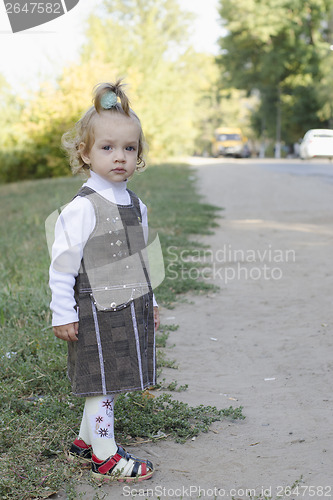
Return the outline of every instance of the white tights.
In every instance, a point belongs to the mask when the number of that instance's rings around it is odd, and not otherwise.
[[[83,440],[87,444],[92,446],[93,453],[101,460],[105,460],[116,453],[117,449],[117,445],[114,438],[114,405],[116,397],[111,395],[97,395],[99,396],[88,397],[86,398],[84,410],[80,429],[79,438]]]

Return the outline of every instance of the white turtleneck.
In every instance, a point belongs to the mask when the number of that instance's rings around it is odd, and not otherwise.
[[[53,313],[52,320],[52,326],[58,326],[78,321],[78,315],[75,309],[74,289],[75,281],[80,268],[84,247],[96,224],[96,220],[94,208],[90,201],[85,197],[78,196],[67,205],[58,218],[55,228],[55,239],[52,249],[52,259],[49,273],[50,277],[49,283],[52,293],[52,298],[50,306]],[[127,189],[127,182],[110,182],[91,171],[91,177],[83,185],[92,189],[111,202],[120,205],[128,205],[132,203]],[[145,238],[147,243],[148,229],[147,208],[140,199],[140,207]],[[154,297],[154,306],[157,305]]]

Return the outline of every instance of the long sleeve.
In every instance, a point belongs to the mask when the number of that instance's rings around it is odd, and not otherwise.
[[[49,284],[52,294],[52,299],[50,306],[53,313],[52,321],[52,325],[55,326],[66,324],[78,321],[78,314],[76,310],[76,304],[74,296],[74,287],[76,278],[80,268],[84,246],[95,226],[95,216],[93,207],[89,201],[81,197],[77,197],[68,205],[60,215],[55,226],[55,240],[52,249],[52,258],[49,273]]]

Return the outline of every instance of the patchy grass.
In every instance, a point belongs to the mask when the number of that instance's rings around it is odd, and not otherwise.
[[[82,183],[81,179],[64,178],[48,180],[30,181],[0,186],[0,248],[1,256],[0,269],[2,280],[0,291],[0,408],[0,498],[23,500],[48,497],[66,482],[70,499],[71,479],[79,472],[65,461],[63,452],[76,435],[81,419],[83,399],[72,397],[66,374],[66,344],[55,337],[50,326],[51,316],[49,309],[50,293],[48,287],[49,257],[45,240],[44,223],[48,215],[72,198]],[[151,169],[134,179],[130,186],[150,207],[149,217],[151,226],[158,230],[165,254],[166,278],[156,292],[158,302],[171,306],[181,294],[191,291],[203,292],[211,287],[199,280],[172,280],[167,266],[170,261],[169,245],[177,257],[176,265],[183,266],[180,252],[185,249],[190,253],[197,252],[200,245],[191,239],[191,235],[208,234],[214,226],[218,209],[200,202],[195,192],[195,183],[190,169],[183,165],[162,165]],[[197,410],[181,406],[167,395],[145,404],[155,404],[162,431],[182,440],[209,427],[209,419],[224,416],[211,409]],[[182,428],[182,435],[178,436],[167,425],[173,411],[183,416],[191,412],[189,429]],[[137,438],[138,428],[126,428],[121,415],[129,399],[123,398],[118,404],[120,415],[116,425],[119,433],[127,433]],[[126,412],[133,422],[138,417],[130,412],[139,409],[136,404],[131,407],[126,406]],[[153,432],[150,421],[145,436],[150,439]],[[168,332],[161,333],[162,346]],[[143,398],[136,394],[129,398]],[[176,390],[176,382],[170,389]],[[148,417],[144,411],[143,420]]]
[[[170,394],[163,394],[157,397],[151,397],[151,393],[137,393],[135,392],[119,396],[116,403],[117,409],[117,417],[115,423],[115,432],[121,436],[122,442],[128,442],[133,437],[148,439],[153,441],[162,437],[172,437],[178,442],[184,443],[187,439],[192,438],[202,432],[207,432],[211,424],[215,421],[222,420],[223,418],[238,419],[244,419],[242,412],[242,407],[235,409],[231,407],[226,409],[219,410],[215,407],[200,405],[196,407],[191,407],[187,404],[173,399]]]

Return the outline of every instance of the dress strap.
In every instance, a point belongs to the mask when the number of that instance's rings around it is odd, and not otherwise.
[[[141,224],[142,221],[142,216],[140,204],[140,201],[138,197],[134,192],[129,189],[127,189],[128,194],[129,193],[131,200],[132,203],[136,211],[138,219]]]
[[[82,197],[90,195],[95,193],[97,192],[87,186],[82,186],[77,193],[73,198],[74,200],[77,196],[81,196]]]

